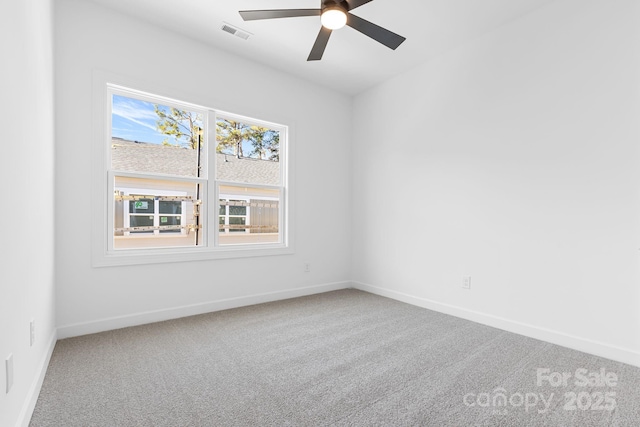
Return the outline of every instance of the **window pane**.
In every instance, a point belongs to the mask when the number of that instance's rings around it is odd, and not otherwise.
[[[154,216],[132,215],[130,217],[130,227],[152,227],[154,224]],[[148,233],[153,233],[153,230],[148,230],[146,231],[130,231],[133,233],[145,232]]]
[[[178,201],[159,201],[159,214],[182,214],[182,202]]]
[[[159,226],[181,226],[181,216],[168,216],[160,215],[160,221]],[[161,228],[160,233],[181,233],[181,229],[176,229],[162,230]]]
[[[174,108],[114,94],[112,98],[111,161],[111,169],[115,170],[145,173],[157,173],[198,177],[198,163],[203,161],[200,148],[203,142],[203,119],[201,113]]]
[[[132,215],[130,217],[130,226],[133,227],[142,227],[153,226],[154,216]]]
[[[246,232],[246,228],[239,228],[236,226],[242,225],[246,225],[246,218],[244,217],[229,217],[229,225],[231,226],[229,230],[231,232]]]
[[[230,201],[229,211],[229,215],[246,215],[247,211],[247,210],[246,206],[234,206],[230,203],[245,204],[245,202],[239,201],[232,201],[234,200]]]
[[[138,200],[133,200],[129,202],[129,213],[149,213],[154,214],[154,199],[140,199]]]
[[[275,185],[280,185],[280,131],[247,123],[230,118],[219,117],[216,124],[216,136],[217,146],[216,151],[217,179],[224,181]]]
[[[229,200],[231,204],[238,201],[246,206],[229,206],[228,224],[238,226],[227,233],[221,228],[219,236],[220,245],[237,244],[270,243],[279,242],[280,237],[279,232],[280,202],[279,197],[280,191],[276,188],[262,188],[237,185],[219,185],[219,192],[225,200]],[[225,216],[220,216],[222,222]]]
[[[114,228],[113,245],[114,249],[134,249],[158,247],[197,246],[203,245],[204,235],[200,216],[199,205],[195,203],[197,196],[205,191],[202,184],[186,181],[179,181],[167,179],[136,178],[132,177],[116,176],[114,180]],[[139,232],[130,229],[133,227],[150,226],[160,226],[154,230]],[[158,204],[158,209],[154,211],[154,203]],[[172,226],[177,228],[161,229],[168,226]]]
[[[219,215],[225,215],[226,213],[226,201],[224,200],[220,200],[219,213]]]

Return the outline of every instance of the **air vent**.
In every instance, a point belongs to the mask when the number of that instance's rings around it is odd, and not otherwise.
[[[223,23],[221,29],[226,32],[230,34],[234,35],[245,40],[247,40],[250,36],[252,34],[245,31],[231,25],[227,23]]]

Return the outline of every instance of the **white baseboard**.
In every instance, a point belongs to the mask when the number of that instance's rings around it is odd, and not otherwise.
[[[552,330],[518,322],[504,318],[459,307],[395,291],[358,282],[352,282],[352,287],[364,291],[393,299],[435,311],[454,316],[525,336],[616,361],[640,367],[640,352],[604,343],[575,336]]]
[[[16,427],[28,427],[40,393],[50,360],[57,341],[57,330],[54,329],[48,344],[48,347],[46,352],[38,367],[38,373],[29,390],[22,409],[19,415]]]
[[[344,289],[352,287],[351,282],[338,282],[320,285],[277,291],[234,298],[225,299],[190,305],[139,313],[123,316],[101,319],[89,322],[72,324],[58,327],[58,338],[61,339],[139,325],[212,312],[240,307],[275,301]]]

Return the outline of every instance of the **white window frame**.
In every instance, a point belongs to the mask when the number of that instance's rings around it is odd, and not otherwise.
[[[92,190],[92,209],[94,221],[92,229],[92,265],[97,267],[236,258],[282,255],[294,253],[292,230],[293,219],[291,179],[289,160],[292,155],[290,142],[293,132],[292,124],[281,125],[288,120],[271,120],[270,113],[252,112],[270,120],[259,120],[224,111],[176,100],[189,98],[175,90],[170,93],[145,81],[136,81],[100,71],[94,71],[93,88],[93,107],[94,136],[92,145],[94,177]],[[208,150],[210,144],[205,142],[206,159],[201,178],[172,176],[162,178],[173,181],[201,181],[201,200],[206,200],[201,207],[201,224],[204,229],[202,246],[131,249],[113,249],[114,233],[114,171],[110,170],[111,162],[111,114],[110,101],[114,91],[122,95],[194,111],[204,111],[205,141],[215,141],[217,113],[225,117],[232,117],[254,124],[261,124],[280,131],[280,158],[279,243],[256,243],[237,245],[218,245],[219,186],[224,183],[215,179],[216,167],[215,150]],[[147,177],[149,175],[130,172],[117,172],[118,176]],[[228,184],[260,187],[260,184],[234,182]],[[161,174],[151,174],[155,179]]]

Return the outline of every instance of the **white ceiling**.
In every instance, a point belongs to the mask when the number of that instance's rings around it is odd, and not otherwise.
[[[307,62],[307,58],[320,29],[319,17],[303,17],[244,22],[237,11],[257,9],[319,8],[321,0],[92,0],[98,3],[228,51],[347,94],[355,94],[428,60],[442,53],[520,17],[555,0],[375,0],[356,9],[352,13],[408,38],[397,50],[393,51],[349,27],[333,32],[321,61]],[[247,41],[220,30],[224,21],[252,34]]]

